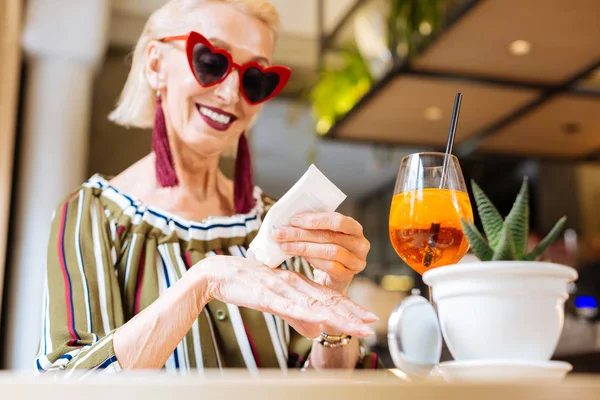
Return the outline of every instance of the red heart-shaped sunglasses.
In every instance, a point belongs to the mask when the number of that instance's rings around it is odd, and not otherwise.
[[[211,87],[224,81],[234,68],[238,70],[241,82],[240,91],[245,100],[250,104],[257,104],[267,101],[280,93],[287,83],[291,74],[291,70],[283,66],[276,66],[264,67],[254,61],[241,65],[234,63],[231,55],[226,49],[216,48],[202,35],[193,31],[187,35],[167,37],[158,40],[162,42],[166,42],[182,40],[186,40],[186,52],[189,65],[199,84],[204,87]]]

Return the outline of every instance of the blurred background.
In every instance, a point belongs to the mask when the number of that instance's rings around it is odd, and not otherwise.
[[[422,280],[395,253],[388,238],[388,213],[401,157],[417,151],[444,150],[455,92],[464,94],[455,150],[467,181],[475,179],[504,215],[508,213],[525,175],[530,179],[532,245],[546,234],[561,215],[568,215],[567,231],[544,257],[556,262],[576,267],[580,273],[567,306],[565,329],[555,357],[573,363],[576,372],[600,372],[600,327],[598,311],[600,296],[600,26],[600,0],[271,0],[282,16],[283,27],[274,62],[292,67],[292,80],[282,95],[268,103],[250,136],[257,183],[271,196],[280,196],[314,163],[349,196],[341,211],[360,220],[372,245],[368,267],[353,285],[350,296],[381,316],[376,335],[366,342],[391,367],[386,341],[387,316],[414,287],[423,288]],[[118,128],[107,120],[128,74],[131,53],[147,17],[166,1],[160,0],[0,0],[0,271],[0,367],[28,370],[38,345],[46,247],[52,211],[60,200],[95,172],[114,176],[150,151],[151,131]],[[221,162],[224,172],[232,174],[234,160],[227,155]]]

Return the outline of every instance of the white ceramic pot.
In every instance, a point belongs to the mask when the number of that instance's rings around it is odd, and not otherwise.
[[[551,263],[537,262],[503,261],[466,263],[443,267],[426,272],[423,276],[424,283],[432,287],[433,300],[436,304],[443,336],[455,360],[483,360],[487,359],[545,361],[551,358],[555,350],[563,327],[564,317],[564,304],[568,296],[568,283],[577,279],[577,272],[573,268]]]

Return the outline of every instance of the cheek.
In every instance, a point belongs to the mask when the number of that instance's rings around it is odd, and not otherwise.
[[[177,97],[182,101],[188,101],[192,97],[198,96],[208,92],[212,89],[210,88],[204,88],[200,86],[192,74],[188,73],[181,73],[170,76],[168,88],[171,93],[176,93]]]
[[[175,97],[177,102],[183,104],[188,101],[190,97],[201,95],[209,90],[200,86],[191,71],[186,58],[183,52],[173,52],[167,61],[167,90],[171,97]]]
[[[191,72],[184,53],[175,50],[170,53],[166,60],[167,84],[167,89],[171,92],[181,92],[190,88],[195,81],[193,74]]]
[[[190,118],[190,114],[195,111],[194,105],[192,99],[199,97],[210,91],[210,88],[204,88],[198,84],[195,78],[189,73],[184,72],[169,75],[169,81],[167,87],[169,102],[172,107],[171,114],[174,124],[184,123],[185,120]]]
[[[250,128],[257,118],[262,107],[261,105],[251,105],[247,103],[244,99],[241,99],[242,106],[244,118],[245,129]]]

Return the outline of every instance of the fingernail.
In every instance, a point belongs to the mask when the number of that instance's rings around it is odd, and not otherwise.
[[[366,318],[375,320],[377,321],[381,319],[375,314],[371,312],[366,312],[365,315]]]
[[[282,243],[281,245],[281,249],[285,252],[294,252],[296,249],[294,244],[292,243]]]
[[[288,235],[288,233],[286,229],[284,228],[279,228],[273,231],[273,237],[276,239],[286,239]]]
[[[366,324],[370,324],[379,321],[379,319],[377,318],[361,318],[362,322]]]
[[[304,219],[302,217],[296,216],[292,218],[291,217],[290,224],[296,226],[302,226],[303,224]]]

